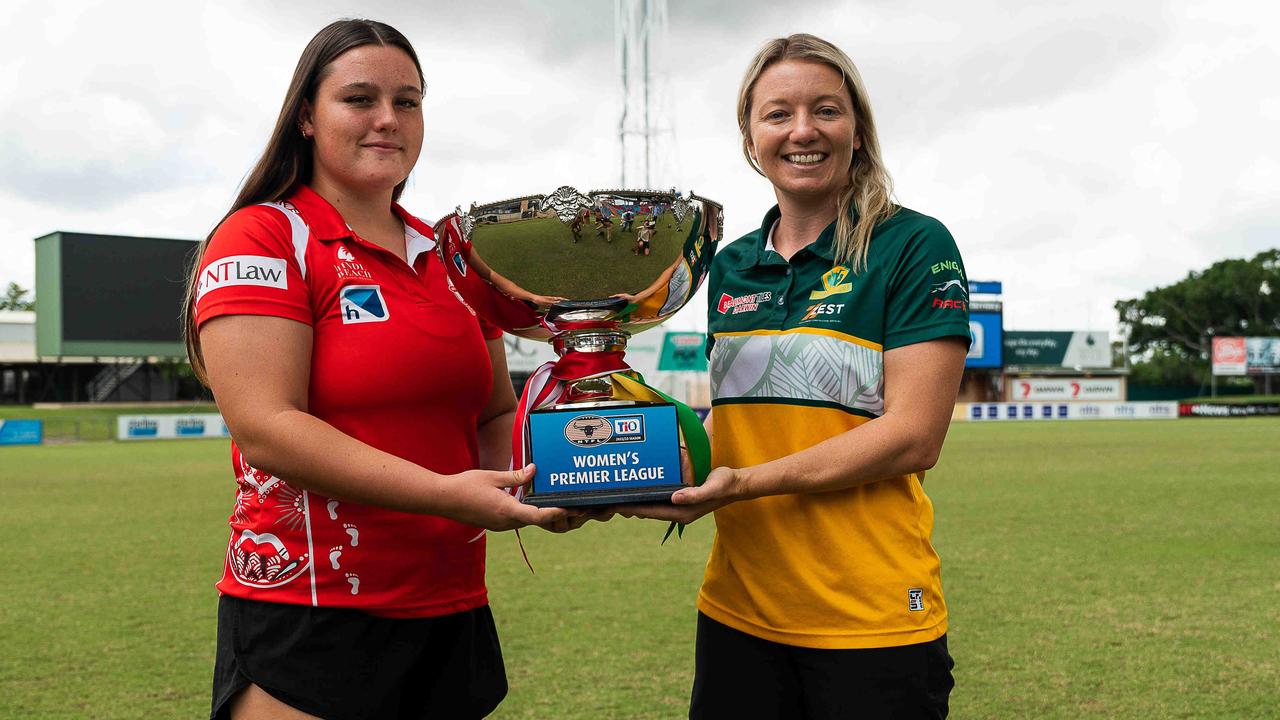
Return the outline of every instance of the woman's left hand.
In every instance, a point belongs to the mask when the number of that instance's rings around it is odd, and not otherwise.
[[[747,498],[742,473],[736,469],[725,467],[716,467],[701,485],[679,489],[671,496],[671,504],[632,504],[616,506],[613,510],[620,516],[672,521],[688,524],[729,503]]]
[[[590,520],[594,520],[605,523],[615,515],[613,508],[572,508],[567,510],[566,516],[551,523],[539,526],[545,530],[555,533],[563,533],[580,528]]]

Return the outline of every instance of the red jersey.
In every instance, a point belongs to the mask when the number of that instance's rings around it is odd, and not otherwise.
[[[405,226],[408,264],[390,252],[355,235],[331,204],[304,186],[285,202],[256,205],[234,212],[217,230],[202,258],[195,311],[197,326],[219,315],[269,315],[303,322],[314,329],[308,412],[362,442],[441,474],[452,474],[478,467],[476,421],[490,394],[493,376],[484,340],[502,333],[478,320],[449,287],[431,228],[394,205]],[[330,607],[349,607],[391,617],[430,617],[468,610],[488,602],[484,578],[485,540],[482,530],[447,519],[333,500],[249,466],[232,437],[231,458],[238,487],[220,592],[247,599]],[[245,338],[243,352],[254,352],[252,338]]]

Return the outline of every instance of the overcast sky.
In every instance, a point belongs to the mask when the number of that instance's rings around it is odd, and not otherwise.
[[[1006,329],[1115,329],[1114,303],[1224,258],[1249,256],[1280,243],[1280,10],[1270,2],[1046,2],[700,2],[669,0],[669,30],[655,60],[665,76],[664,173],[653,184],[691,189],[724,204],[728,238],[753,230],[773,201],[771,189],[741,158],[734,114],[737,86],[747,61],[767,38],[809,31],[841,45],[859,66],[870,94],[899,203],[941,219],[957,239],[971,278],[1004,281]],[[318,28],[339,17],[367,16],[394,24],[416,44],[427,76],[425,146],[402,202],[413,212],[432,221],[455,207],[574,185],[583,190],[619,184],[617,128],[621,107],[611,1],[256,2],[4,2],[0,12],[0,283],[34,284],[33,239],[55,230],[199,238],[221,217],[268,135],[299,52]],[[670,321],[674,328],[701,327],[704,303]]]

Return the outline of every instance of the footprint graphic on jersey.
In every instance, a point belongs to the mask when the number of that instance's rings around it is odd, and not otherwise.
[[[345,576],[348,582],[351,586],[351,595],[358,595],[360,581],[358,575],[354,573],[347,573]]]
[[[345,523],[344,528],[351,540],[350,545],[357,548],[359,540],[359,532],[357,527],[353,524]]]
[[[336,509],[339,505],[339,501],[334,500],[330,500],[326,506],[329,516],[331,520],[337,520],[337,516]]]
[[[329,559],[333,570],[340,570],[340,564],[339,560],[343,550],[343,546],[338,546],[333,548],[332,548],[329,554]]]

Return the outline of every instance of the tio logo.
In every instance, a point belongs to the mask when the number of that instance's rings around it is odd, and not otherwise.
[[[645,437],[644,418],[641,414],[610,417],[613,433],[613,442],[624,442],[643,441]]]

